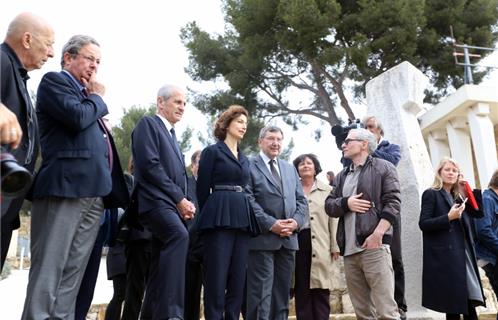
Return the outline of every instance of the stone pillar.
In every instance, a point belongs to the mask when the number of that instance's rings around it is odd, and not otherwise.
[[[408,62],[404,62],[368,82],[366,86],[366,92],[368,109],[367,113],[375,116],[384,124],[386,138],[392,142],[400,145],[402,155],[401,160],[397,168],[400,181],[402,202],[401,209],[402,231],[402,245],[405,274],[405,293],[408,306],[408,318],[413,319],[436,318],[442,317],[442,315],[428,310],[421,306],[422,265],[422,234],[418,226],[420,211],[421,193],[431,185],[433,178],[433,170],[424,140],[418,123],[417,114],[422,110],[424,91],[428,83],[428,78]]]
[[[471,155],[472,151],[470,137],[467,127],[466,118],[462,117],[456,117],[447,122],[446,126],[451,154],[451,157],[457,161],[464,176],[471,186],[476,187],[475,180],[473,159]]]
[[[436,168],[442,158],[446,157],[450,157],[451,154],[446,133],[446,131],[442,129],[438,129],[431,132],[428,137],[428,146],[429,148],[431,161],[434,168]]]
[[[482,189],[486,188],[494,170],[497,168],[497,160],[496,143],[493,124],[489,117],[490,112],[490,108],[489,104],[479,102],[468,110],[468,116],[470,131],[476,159],[480,184],[480,188]]]

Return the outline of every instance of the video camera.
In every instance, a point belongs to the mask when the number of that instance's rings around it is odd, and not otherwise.
[[[16,159],[5,146],[1,146],[0,151],[0,174],[1,180],[0,187],[0,193],[2,197],[18,198],[24,195],[28,190],[32,181],[32,175],[27,169],[20,165],[18,163]]]
[[[335,139],[338,150],[342,150],[342,145],[348,134],[351,129],[364,128],[363,124],[361,123],[360,119],[357,119],[353,120],[349,119],[348,121],[348,125],[346,126],[336,125],[331,128],[331,132]]]

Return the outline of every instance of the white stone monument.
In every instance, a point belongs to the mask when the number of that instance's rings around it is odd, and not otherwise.
[[[402,203],[401,207],[402,251],[405,274],[405,295],[408,307],[408,319],[442,318],[443,314],[433,312],[421,307],[422,263],[422,234],[418,226],[420,210],[420,202],[423,191],[431,185],[433,180],[433,167],[420,128],[417,115],[422,109],[424,94],[424,90],[428,84],[428,78],[420,71],[408,62],[404,62],[387,71],[368,82],[366,86],[367,106],[367,115],[373,115],[383,123],[385,128],[385,138],[391,142],[400,145],[402,157],[397,169],[400,181]]]

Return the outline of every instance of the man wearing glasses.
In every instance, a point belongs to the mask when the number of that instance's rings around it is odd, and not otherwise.
[[[109,113],[103,98],[105,86],[97,80],[96,75],[100,61],[100,47],[96,40],[89,36],[78,35],[73,37],[63,46],[61,62],[62,71],[46,73],[40,83],[37,94],[37,117],[39,125],[41,150],[43,161],[33,184],[33,197],[31,227],[31,265],[26,297],[22,319],[74,319],[76,297],[94,244],[99,230],[99,224],[105,208],[125,207],[130,200],[117,153],[110,133],[106,128],[102,117]]]
[[[371,156],[377,146],[375,137],[368,129],[351,129],[342,146],[344,157],[351,160],[352,164],[341,171],[334,180],[335,187],[325,202],[325,209],[328,215],[340,218],[337,233],[337,242],[344,259],[346,281],[357,318],[362,319],[399,319],[398,307],[394,299],[394,278],[393,274],[390,247],[392,236],[392,226],[395,222],[400,210],[400,188],[397,173],[395,167],[387,161]]]
[[[405,296],[405,284],[404,267],[402,258],[401,237],[401,220],[399,215],[395,224],[393,224],[393,234],[391,246],[392,261],[394,272],[395,282],[394,297],[397,304],[401,320],[405,320],[406,318],[407,306]],[[401,150],[399,145],[390,142],[384,138],[384,129],[382,124],[375,116],[368,116],[363,119],[362,123],[365,128],[374,134],[378,145],[372,156],[391,162],[395,166],[397,166],[401,157]]]
[[[19,14],[9,25],[5,39],[0,46],[0,70],[1,82],[0,101],[15,115],[20,126],[9,126],[8,132],[2,128],[2,141],[15,141],[21,139],[20,143],[14,144],[18,148],[9,151],[9,147],[2,146],[2,153],[6,151],[12,153],[20,165],[24,166],[29,171],[33,173],[38,152],[38,127],[33,106],[27,88],[28,72],[36,69],[40,69],[46,61],[54,56],[53,48],[54,34],[52,27],[40,17],[27,12]],[[20,227],[20,222],[18,214],[24,200],[24,196],[14,199],[5,198],[1,204],[1,257],[0,272],[3,267],[8,250],[12,235],[12,231]]]

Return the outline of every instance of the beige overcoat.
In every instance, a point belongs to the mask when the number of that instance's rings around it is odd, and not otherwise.
[[[339,248],[336,242],[336,237],[338,218],[332,218],[327,215],[324,208],[325,200],[331,191],[332,187],[316,179],[316,182],[307,198],[309,207],[310,225],[311,231],[312,257],[310,277],[310,289],[317,288],[332,289],[333,277],[333,263],[338,263],[332,259],[332,252],[339,252]]]

